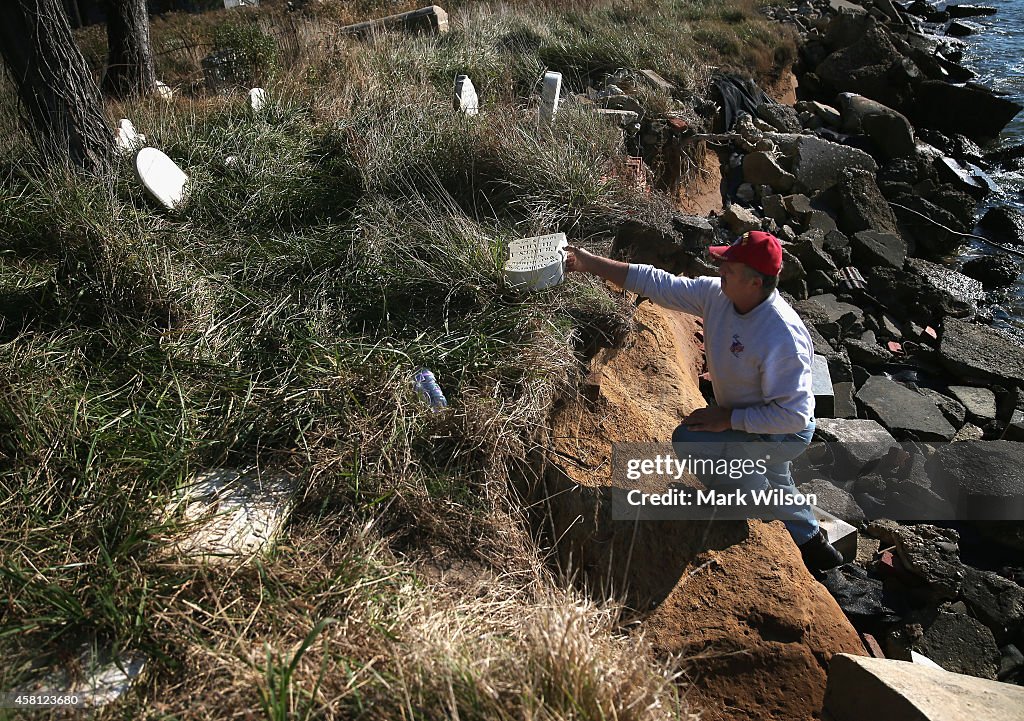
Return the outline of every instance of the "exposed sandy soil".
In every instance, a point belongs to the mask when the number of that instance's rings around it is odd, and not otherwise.
[[[600,394],[596,401],[580,397],[559,408],[554,420],[555,464],[545,478],[547,494],[558,496],[549,502],[548,533],[559,540],[554,549],[563,566],[572,570],[578,583],[600,596],[610,591],[621,594],[639,613],[644,633],[660,651],[688,657],[689,697],[695,709],[703,709],[703,719],[819,719],[829,657],[838,652],[864,654],[859,638],[831,596],[804,568],[798,550],[780,522],[740,521],[666,521],[634,523],[610,520],[611,443],[666,441],[684,414],[705,404],[696,384],[700,361],[697,319],[644,303],[637,308],[633,331],[623,348],[602,350],[592,366],[601,373]]]

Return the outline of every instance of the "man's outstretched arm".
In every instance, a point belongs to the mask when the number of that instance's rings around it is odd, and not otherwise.
[[[621,287],[625,286],[629,268],[629,264],[596,255],[575,246],[567,246],[567,254],[565,266],[566,270],[593,274],[610,281]]]

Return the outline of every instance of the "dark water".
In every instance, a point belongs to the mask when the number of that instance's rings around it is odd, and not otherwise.
[[[981,33],[963,39],[965,46],[964,64],[979,74],[977,81],[1006,94],[1019,103],[1024,104],[1024,0],[964,0],[965,4],[984,5],[997,8],[997,15],[968,19],[984,27]],[[993,170],[991,174],[1001,188],[1001,195],[986,200],[989,205],[1011,204],[1024,212],[1024,172]],[[1015,287],[1007,300],[996,314],[999,324],[1013,331],[1024,342],[1024,277],[1019,276]],[[1024,110],[1006,128],[993,148],[1024,143]],[[983,244],[972,241],[971,245],[965,248],[962,260],[993,251]],[[1015,258],[1020,265],[1024,274],[1024,261]]]

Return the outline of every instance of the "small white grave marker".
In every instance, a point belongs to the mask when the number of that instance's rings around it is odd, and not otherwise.
[[[156,81],[155,88],[157,94],[168,102],[172,100],[173,96],[173,90],[165,83],[161,81]]]
[[[224,0],[224,5],[225,9],[230,9],[238,7],[255,7],[259,5],[259,0]]]
[[[136,171],[140,180],[149,192],[163,205],[169,210],[173,210],[183,202],[185,195],[185,187],[189,177],[166,155],[160,150],[150,147],[145,147],[138,151],[135,158]]]
[[[466,75],[457,75],[455,82],[455,96],[454,105],[455,109],[469,115],[477,115],[479,111],[479,101],[477,93],[471,79]]]
[[[139,652],[131,652],[112,660],[109,653],[98,653],[87,647],[79,656],[74,671],[70,668],[60,668],[53,670],[45,677],[11,693],[11,695],[48,696],[60,697],[77,696],[84,707],[100,707],[110,703],[122,695],[142,672],[147,660],[145,655]]]
[[[192,484],[181,489],[164,511],[166,520],[182,519],[189,527],[172,539],[167,549],[170,554],[202,562],[233,561],[238,557],[252,557],[273,544],[289,517],[293,502],[294,478],[284,473],[262,473],[257,470],[219,470],[198,474]]]
[[[116,146],[121,153],[125,155],[133,152],[146,145],[146,139],[145,135],[139,134],[129,119],[124,118],[119,121],[118,128],[115,139]]]
[[[533,290],[539,290],[559,284],[563,279],[567,240],[564,232],[515,240],[509,246],[510,256],[504,267],[505,276],[514,287],[528,286]]]
[[[557,112],[560,98],[562,79],[561,73],[555,72],[546,72],[544,76],[541,98],[540,115],[541,120],[547,122],[551,122]]]
[[[252,88],[249,92],[249,99],[250,107],[253,113],[257,113],[265,106],[267,94],[264,88]]]

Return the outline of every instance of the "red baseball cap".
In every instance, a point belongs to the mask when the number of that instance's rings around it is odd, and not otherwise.
[[[772,234],[761,231],[749,231],[738,238],[732,245],[724,246],[712,246],[707,250],[712,257],[719,260],[743,263],[766,275],[773,276],[779,275],[782,264],[782,250],[780,241]]]

